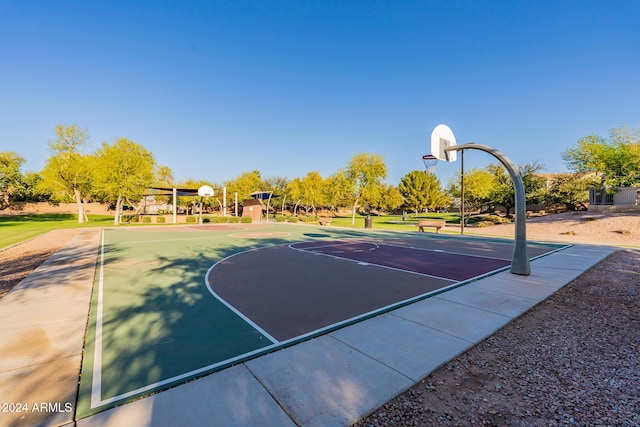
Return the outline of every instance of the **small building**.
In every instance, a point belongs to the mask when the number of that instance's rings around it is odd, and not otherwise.
[[[247,199],[242,202],[242,217],[250,217],[252,222],[262,222],[262,210],[263,206],[261,200],[257,199]]]

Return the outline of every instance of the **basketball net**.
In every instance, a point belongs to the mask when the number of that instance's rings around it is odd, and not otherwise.
[[[423,155],[422,158],[424,164],[427,172],[430,173],[434,173],[438,160],[435,156],[429,154],[427,155]]]

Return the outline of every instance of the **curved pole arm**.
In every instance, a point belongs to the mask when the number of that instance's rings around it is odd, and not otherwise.
[[[468,143],[445,148],[445,152],[450,151],[458,151],[468,149],[475,149],[487,152],[499,160],[505,167],[509,173],[513,182],[515,193],[515,244],[510,273],[522,275],[529,275],[531,272],[529,258],[527,253],[526,232],[526,196],[522,178],[517,167],[503,154],[499,151],[491,147],[485,145],[473,143]]]

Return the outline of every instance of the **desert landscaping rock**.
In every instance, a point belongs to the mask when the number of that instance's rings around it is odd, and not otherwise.
[[[640,323],[640,252],[628,250],[615,253],[546,300],[487,339],[448,363],[361,421],[355,426],[420,426],[435,425],[468,426],[635,426],[640,425],[640,335],[637,328]]]

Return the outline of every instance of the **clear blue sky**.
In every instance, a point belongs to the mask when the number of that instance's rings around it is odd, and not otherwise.
[[[583,136],[594,133],[607,138],[611,128],[625,126],[640,128],[640,0],[512,1],[158,1],[38,1],[0,0],[0,151],[13,150],[28,160],[23,171],[39,171],[49,155],[47,142],[54,138],[55,124],[76,124],[89,130],[93,149],[122,135],[152,150],[158,163],[171,167],[177,180],[192,178],[219,183],[256,168],[264,175],[293,178],[317,169],[325,178],[346,164],[353,155],[362,151],[383,155],[388,167],[388,183],[397,185],[402,175],[422,167],[421,155],[429,153],[429,134],[438,123],[449,124],[460,143],[472,141],[496,147],[517,163],[539,160],[549,173],[566,170],[559,155]],[[476,150],[464,156],[468,166],[485,166],[493,159]],[[438,165],[437,174],[445,184],[460,165]]]

